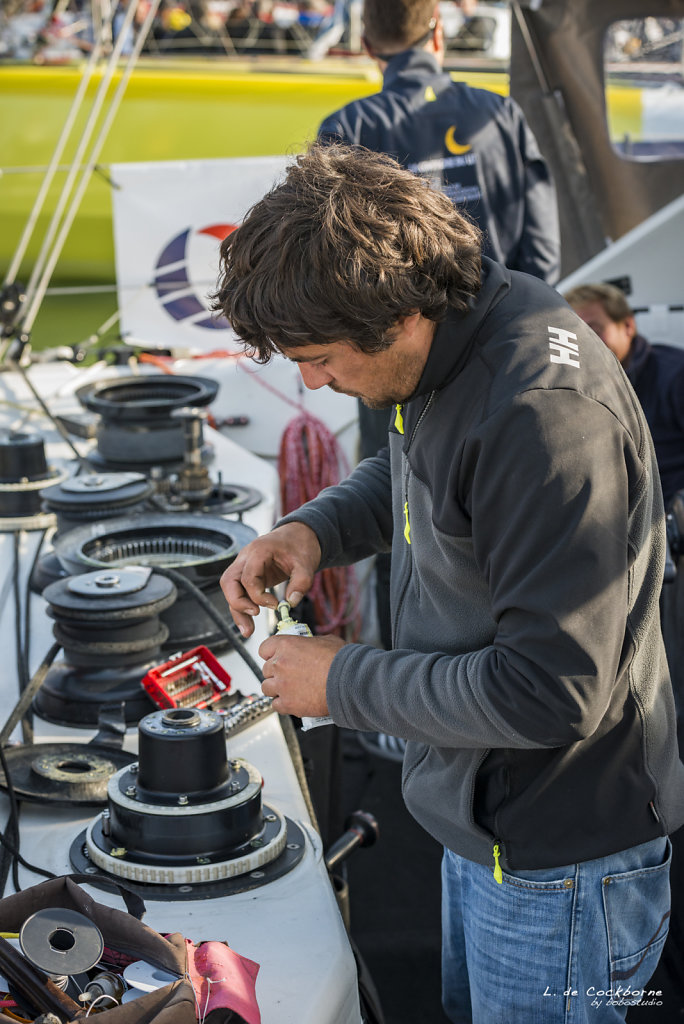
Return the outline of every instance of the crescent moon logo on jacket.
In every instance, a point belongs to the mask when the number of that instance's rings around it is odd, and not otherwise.
[[[452,125],[447,129],[444,141],[446,149],[453,154],[459,155],[470,151],[471,147],[470,144],[459,144],[455,138],[456,125]]]
[[[204,297],[215,287],[215,281],[216,249],[215,245],[208,245],[208,239],[216,239],[220,242],[238,226],[233,224],[213,224],[195,231],[190,228],[185,229],[168,242],[157,259],[153,283],[163,308],[175,320],[188,322],[191,326],[211,330],[230,329],[226,318],[212,316]]]

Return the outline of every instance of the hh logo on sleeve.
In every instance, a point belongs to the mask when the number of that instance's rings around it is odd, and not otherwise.
[[[576,334],[560,328],[548,326],[549,337],[550,361],[556,363],[563,363],[570,366],[579,367],[580,363],[578,345],[570,339],[577,339]]]

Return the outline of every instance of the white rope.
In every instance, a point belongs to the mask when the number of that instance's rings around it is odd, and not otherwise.
[[[6,286],[14,283],[18,273],[49,190],[55,175],[60,168],[59,162],[81,106],[89,82],[96,64],[101,54],[104,37],[104,25],[102,33],[96,42],[84,68],[82,77],[51,159],[48,165],[39,191],[4,281]]]
[[[112,99],[103,124],[91,150],[91,155],[83,169],[80,181],[72,198],[69,208],[65,209],[88,144],[100,114],[129,29],[139,5],[139,0],[135,0],[127,9],[125,19],[108,62],[77,151],[27,288],[26,313],[24,320],[24,331],[30,333],[51,277],[112,122],[119,105],[159,4],[159,0],[153,0],[128,61],[120,83]],[[61,227],[57,234],[59,221],[63,217]],[[54,245],[48,256],[49,249],[54,240]]]
[[[90,1015],[97,1005],[99,1003],[103,1000],[109,1000],[116,1006],[120,1005],[119,1001],[115,998],[107,993],[103,993],[92,1001],[89,1005],[85,1015],[86,1017]]]

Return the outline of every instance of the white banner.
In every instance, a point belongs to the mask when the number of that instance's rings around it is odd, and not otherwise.
[[[113,181],[113,217],[117,282],[122,337],[133,344],[177,350],[205,352],[217,349],[239,349],[228,323],[210,312],[208,296],[216,289],[220,241],[242,221],[245,214],[282,176],[289,159],[282,155],[209,160],[114,164],[110,167]]]

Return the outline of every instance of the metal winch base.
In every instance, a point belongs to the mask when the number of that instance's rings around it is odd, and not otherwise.
[[[239,874],[229,875],[219,880],[213,880],[209,870],[203,880],[192,882],[158,883],[127,878],[124,886],[147,900],[179,902],[221,898],[258,889],[284,876],[299,864],[306,852],[306,836],[301,827],[289,818],[285,816],[286,841],[283,851],[273,860]],[[91,858],[87,844],[88,830],[84,830],[75,839],[70,849],[70,861],[75,871],[93,875],[92,886],[109,891],[113,883],[119,876],[95,864]],[[97,841],[97,821],[93,830],[93,839]],[[101,875],[108,875],[112,881],[100,881]],[[271,809],[264,804],[265,815],[271,813]]]
[[[274,808],[262,806],[262,778],[255,768],[241,759],[227,760],[225,734],[222,718],[216,711],[191,708],[173,708],[147,715],[139,724],[139,763],[124,767],[108,780],[108,808],[77,838],[71,850],[72,863],[80,870],[93,869],[144,887],[151,886],[155,897],[172,885],[176,897],[200,898],[216,894],[204,888],[218,885],[223,893],[227,884],[234,892],[260,885],[294,866],[304,852],[303,835],[292,838],[296,827]]]

